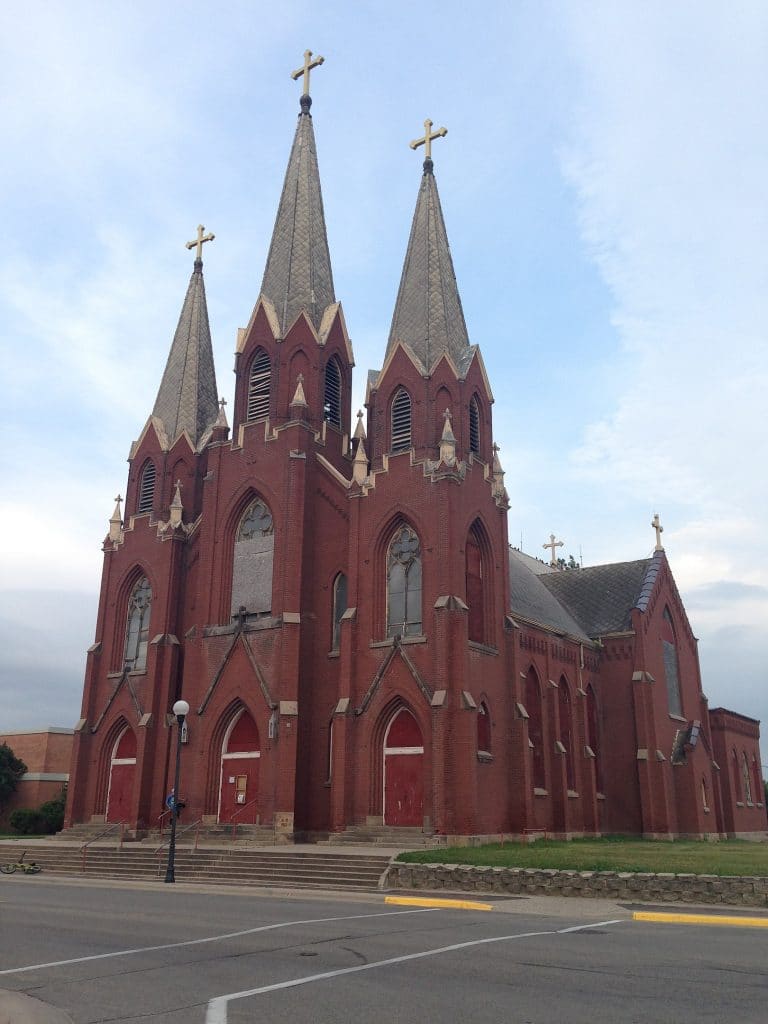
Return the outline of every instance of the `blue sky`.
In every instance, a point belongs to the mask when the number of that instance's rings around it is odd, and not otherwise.
[[[151,410],[192,266],[185,244],[201,221],[217,236],[203,254],[219,389],[230,400],[236,328],[246,324],[258,292],[297,113],[299,89],[289,77],[307,46],[327,59],[313,77],[313,112],[337,298],[343,303],[357,362],[354,408],[362,404],[366,371],[381,365],[420,176],[422,155],[407,148],[427,117],[449,129],[432,152],[470,338],[481,346],[496,398],[494,424],[511,500],[509,538],[535,555],[553,530],[586,565],[645,557],[653,548],[652,514],[663,517],[665,547],[700,644],[705,690],[711,701],[768,720],[765,650],[768,615],[767,491],[768,239],[768,8],[757,0],[729,6],[713,2],[489,3],[476,11],[459,2],[229,4],[30,2],[2,15],[0,89],[13,100],[4,110],[0,186],[4,200],[0,276],[3,381],[0,524],[0,724],[5,730],[71,724],[78,718],[84,654],[93,637],[103,538],[115,495],[125,489],[127,453]]]

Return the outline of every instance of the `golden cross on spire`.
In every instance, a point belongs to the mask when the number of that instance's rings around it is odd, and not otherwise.
[[[655,513],[651,524],[656,533],[656,541],[655,550],[658,551],[664,550],[663,546],[661,543],[661,534],[663,530],[658,513]]]
[[[424,137],[410,142],[410,148],[415,149],[424,144],[425,148],[425,160],[431,160],[431,142],[440,137],[444,137],[447,133],[447,128],[443,127],[439,128],[436,132],[430,132],[434,122],[427,118],[424,123],[425,133]]]
[[[194,240],[186,243],[186,247],[189,249],[196,248],[196,260],[202,260],[202,245],[206,242],[214,240],[215,236],[213,233],[204,234],[205,230],[204,225],[198,225],[197,232],[197,238]]]
[[[324,63],[324,57],[320,56],[312,60],[313,55],[311,50],[304,51],[304,66],[291,73],[291,77],[294,81],[303,75],[302,95],[309,95],[310,77],[310,72]]]
[[[556,548],[563,546],[564,542],[555,539],[555,534],[550,534],[550,542],[542,545],[543,549],[551,549],[551,553],[550,564],[553,566],[557,566],[556,552]]]

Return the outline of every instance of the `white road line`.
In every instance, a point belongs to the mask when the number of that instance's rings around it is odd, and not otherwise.
[[[37,970],[138,954],[148,952],[192,946],[226,940],[268,931],[303,925],[359,920],[408,914],[434,912],[433,908],[420,908],[415,910],[401,911],[324,918],[282,922],[229,933],[173,943],[122,950],[59,961],[43,963],[3,970],[0,970],[0,976],[18,974]]]
[[[228,1004],[232,1001],[346,975],[439,955],[481,945],[539,936],[564,934],[622,923],[622,920],[618,919],[554,930],[539,931],[483,938],[392,958],[375,962],[308,976],[217,997],[209,1002],[206,1013],[205,1024],[227,1024]]]

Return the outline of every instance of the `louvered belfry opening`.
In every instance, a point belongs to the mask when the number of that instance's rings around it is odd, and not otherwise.
[[[149,459],[144,465],[142,469],[137,506],[137,514],[143,514],[152,511],[153,506],[156,476],[156,469],[154,463]]]
[[[411,447],[411,400],[408,392],[401,388],[397,393],[392,405],[392,417],[391,450],[394,452],[406,450]]]
[[[335,359],[331,358],[325,367],[324,394],[324,419],[341,430],[341,372]]]
[[[251,364],[248,387],[247,418],[248,422],[266,418],[269,414],[269,408],[271,377],[271,366],[269,357],[264,350],[259,349],[255,354]]]
[[[480,423],[479,410],[477,398],[473,396],[470,402],[469,409],[469,445],[470,451],[474,454],[479,454],[480,448]]]

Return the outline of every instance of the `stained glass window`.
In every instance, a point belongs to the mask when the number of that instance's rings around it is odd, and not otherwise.
[[[143,671],[146,667],[149,625],[152,595],[150,585],[146,577],[142,577],[134,588],[130,596],[128,606],[124,664],[130,671]]]
[[[420,548],[418,536],[408,527],[403,525],[396,533],[389,547],[388,556],[387,589],[387,636],[405,636],[420,635],[422,631],[421,610],[422,582]]]

